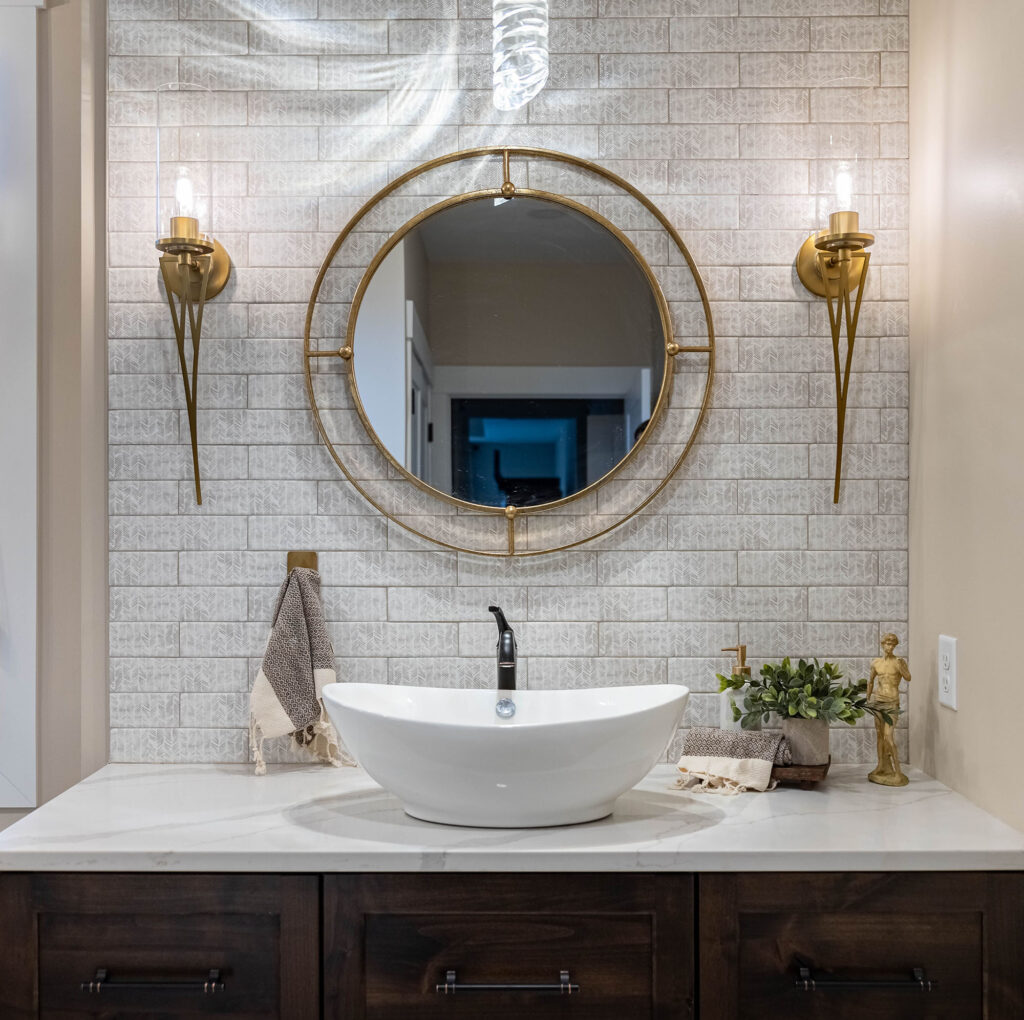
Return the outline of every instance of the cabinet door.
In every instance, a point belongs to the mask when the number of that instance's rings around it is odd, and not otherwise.
[[[319,967],[318,878],[305,876],[117,875],[67,875],[0,876],[9,896],[17,895],[14,929],[0,934],[1,941],[23,939],[32,946],[33,959],[20,961],[29,976],[14,975],[20,1001],[11,1001],[9,1014],[0,990],[0,1016],[49,1020],[75,1020],[225,1016],[255,1020],[312,1020],[319,1016]],[[0,961],[0,978],[11,968]]]
[[[325,880],[325,1016],[330,1020],[515,1020],[553,1017],[591,1020],[683,1020],[693,1013],[693,880],[691,875],[398,875],[328,876]]]
[[[780,1016],[800,1020],[959,1020],[1024,1016],[1024,981],[1021,977],[1019,957],[1024,938],[1024,877],[1016,873],[911,873],[850,875],[812,874],[700,875],[700,959],[702,1020],[735,1020]]]

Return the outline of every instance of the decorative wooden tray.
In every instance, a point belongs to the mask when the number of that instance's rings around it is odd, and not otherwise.
[[[819,765],[805,765],[773,766],[770,777],[780,783],[797,785],[802,789],[809,790],[826,778],[831,762],[831,756],[827,763]]]

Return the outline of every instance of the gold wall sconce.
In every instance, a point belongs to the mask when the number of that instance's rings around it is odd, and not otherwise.
[[[833,503],[839,503],[846,410],[851,367],[862,298],[870,257],[866,250],[874,241],[874,235],[860,232],[858,212],[842,211],[830,214],[828,229],[813,234],[802,245],[797,255],[796,266],[799,279],[810,292],[826,298],[832,339],[837,405],[837,438]],[[845,357],[841,355],[841,338],[844,325],[846,333]]]
[[[210,90],[177,82],[157,90],[157,215],[155,247],[161,252],[159,263],[175,335],[191,440],[196,503],[202,505],[201,479],[198,455],[197,392],[199,357],[205,303],[222,292],[230,276],[231,262],[226,250],[204,230],[209,226],[212,193],[208,129],[195,126],[205,123],[201,108],[209,102]]]

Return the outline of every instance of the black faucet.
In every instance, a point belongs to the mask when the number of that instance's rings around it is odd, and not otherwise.
[[[497,684],[498,690],[516,690],[516,642],[513,630],[508,623],[501,608],[493,605],[488,607],[488,611],[494,614],[499,633],[497,645]]]

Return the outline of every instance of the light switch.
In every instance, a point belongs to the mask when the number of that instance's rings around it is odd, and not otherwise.
[[[957,711],[957,638],[944,635],[940,635],[938,653],[938,695],[939,703]]]

